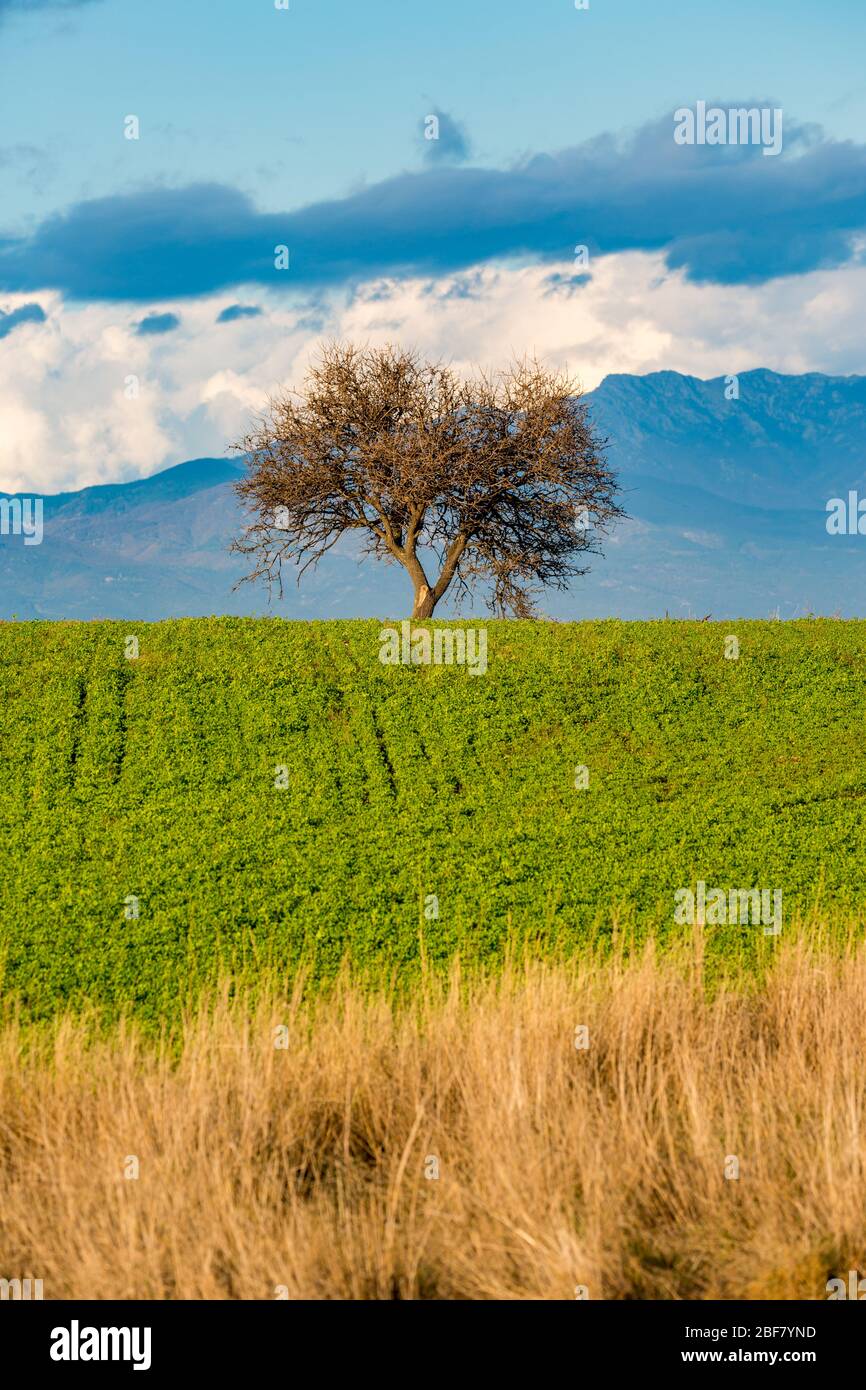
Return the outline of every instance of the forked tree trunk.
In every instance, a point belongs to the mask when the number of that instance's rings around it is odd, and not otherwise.
[[[431,589],[422,583],[416,590],[413,611],[411,615],[413,619],[426,619],[432,616],[436,604],[436,600]]]

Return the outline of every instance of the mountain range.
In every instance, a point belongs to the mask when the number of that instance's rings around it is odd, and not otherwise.
[[[609,440],[608,459],[619,475],[627,517],[607,538],[588,575],[575,581],[568,592],[541,596],[540,611],[558,620],[597,617],[793,617],[813,613],[866,616],[866,536],[827,534],[827,502],[855,491],[866,498],[866,377],[789,376],[757,369],[740,375],[734,391],[727,377],[706,381],[673,372],[611,375],[585,397],[596,423]],[[234,590],[247,562],[227,550],[243,521],[231,484],[243,474],[243,461],[203,458],[178,464],[147,478],[44,497],[43,543],[25,546],[21,536],[0,535],[0,618],[87,619],[107,617],[149,620],[212,614],[272,614],[301,618],[405,616],[410,608],[410,583],[399,566],[358,559],[357,541],[336,547],[298,587],[289,577],[282,601],[249,584]],[[446,599],[435,616],[452,614]]]

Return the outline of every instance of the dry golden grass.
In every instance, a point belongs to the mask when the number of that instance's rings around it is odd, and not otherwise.
[[[825,1280],[863,1265],[866,1245],[866,1072],[862,1045],[866,992],[866,951],[820,955],[801,945],[782,954],[763,986],[704,995],[696,978],[669,962],[510,966],[494,981],[427,980],[410,1004],[372,997],[343,982],[327,999],[249,1003],[226,997],[198,1012],[172,1047],[155,1047],[126,1026],[102,1036],[84,1021],[63,1020],[48,1033],[8,1024],[0,1041],[0,1277],[42,1277],[47,1298],[274,1298],[282,1285],[290,1298],[573,1298],[579,1284],[594,1298],[826,1297]],[[141,1165],[138,1179],[124,1178],[124,1162],[134,1154]],[[739,1179],[724,1176],[729,1154],[739,1159]],[[589,1028],[589,1047],[575,1048],[577,1026]],[[287,1048],[273,1046],[279,1024],[287,1026]]]

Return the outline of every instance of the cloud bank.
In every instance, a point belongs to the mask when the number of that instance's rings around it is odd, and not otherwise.
[[[757,146],[681,146],[674,143],[670,114],[623,139],[605,135],[554,155],[538,155],[508,170],[442,166],[397,176],[337,199],[282,213],[259,212],[241,191],[221,184],[149,189],[82,202],[44,221],[29,237],[0,239],[0,288],[21,294],[51,288],[73,299],[138,302],[208,295],[245,284],[282,292],[296,287],[335,287],[383,276],[440,276],[504,257],[562,261],[578,243],[600,256],[637,250],[661,253],[667,269],[681,269],[691,282],[724,285],[759,284],[856,260],[856,237],[866,226],[866,146],[825,138],[818,129],[785,125],[785,149],[779,158],[765,159]],[[289,268],[277,269],[277,247],[288,247]]]
[[[680,272],[667,271],[661,253],[633,252],[593,261],[591,281],[575,287],[568,263],[550,266],[483,266],[455,276],[380,280],[297,304],[274,292],[262,296],[263,316],[214,324],[236,301],[226,296],[166,305],[183,321],[169,335],[139,336],[128,305],[75,305],[54,294],[45,298],[46,323],[20,324],[0,345],[0,491],[47,492],[143,476],[188,458],[222,455],[229,441],[243,433],[253,415],[279,388],[298,384],[323,335],[374,343],[398,340],[464,370],[474,363],[496,367],[515,353],[534,352],[551,365],[568,368],[590,390],[608,373],[674,370],[710,379],[763,366],[781,372],[866,373],[862,326],[866,311],[866,266],[773,280],[760,287],[695,285]]]

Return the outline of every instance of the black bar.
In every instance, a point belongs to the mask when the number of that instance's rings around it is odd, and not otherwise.
[[[5,1302],[0,1307],[3,1361],[25,1371],[91,1378],[101,1372],[161,1378],[187,1372],[280,1377],[281,1385],[302,1374],[319,1373],[330,1381],[337,1372],[379,1379],[427,1379],[438,1372],[451,1380],[458,1370],[502,1368],[511,1379],[525,1366],[536,1376],[559,1363],[575,1371],[694,1371],[700,1376],[712,1364],[728,1370],[758,1366],[769,1375],[798,1365],[827,1377],[858,1362],[866,1324],[847,1298],[818,1302],[611,1302],[444,1304],[298,1302]],[[117,1329],[117,1335],[95,1336],[90,1329]],[[94,1348],[107,1359],[83,1359]],[[61,1353],[71,1357],[76,1349],[80,1359],[53,1359]],[[115,1351],[126,1360],[110,1359]]]

